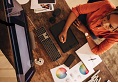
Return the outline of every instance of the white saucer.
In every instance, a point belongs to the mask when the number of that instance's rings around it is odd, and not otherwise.
[[[44,59],[42,58],[38,58],[40,59],[35,59],[35,62],[37,65],[41,65],[40,66],[44,64]]]
[[[25,4],[29,2],[29,0],[16,0],[18,3],[22,5],[23,4]]]

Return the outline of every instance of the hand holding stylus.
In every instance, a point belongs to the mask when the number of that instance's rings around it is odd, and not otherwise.
[[[60,42],[65,43],[66,41],[67,36],[67,32],[63,31],[62,31],[59,36],[59,38]]]

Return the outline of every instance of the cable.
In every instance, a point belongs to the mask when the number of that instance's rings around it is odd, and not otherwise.
[[[31,23],[36,30],[36,27],[28,15],[26,13],[26,15],[28,19]]]

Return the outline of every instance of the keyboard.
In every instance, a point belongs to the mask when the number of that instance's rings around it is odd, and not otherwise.
[[[58,51],[51,39],[48,34],[44,27],[42,27],[34,30],[36,34],[37,35],[39,40],[45,49],[48,55],[51,59],[53,61],[54,61],[58,60],[61,56]]]

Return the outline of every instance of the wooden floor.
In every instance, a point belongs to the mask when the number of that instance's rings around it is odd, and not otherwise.
[[[0,52],[0,82],[16,82],[17,81],[16,78],[15,70],[14,69],[7,59],[2,52],[1,50]]]

